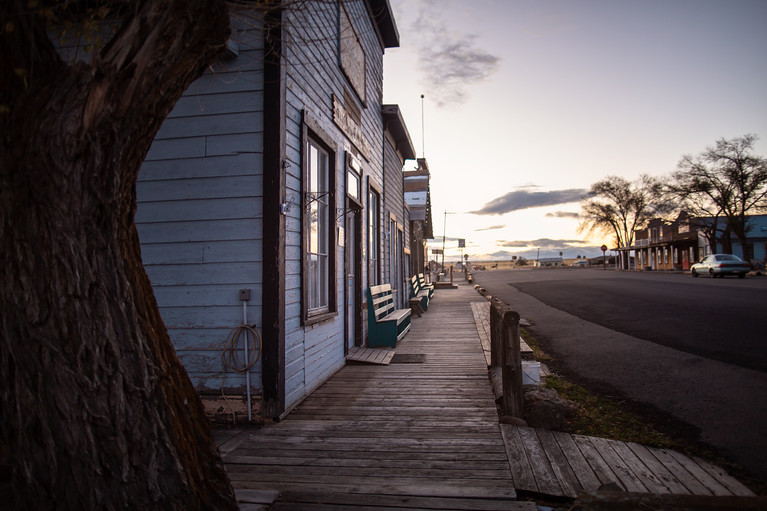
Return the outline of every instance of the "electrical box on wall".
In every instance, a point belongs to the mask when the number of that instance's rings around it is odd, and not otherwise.
[[[242,301],[249,301],[251,298],[251,290],[249,289],[240,289],[239,292],[239,299]]]

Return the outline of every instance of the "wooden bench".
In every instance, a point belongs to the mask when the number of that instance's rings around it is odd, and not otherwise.
[[[396,309],[390,283],[368,288],[368,323],[369,347],[396,347],[397,342],[404,337],[411,327],[411,309]]]
[[[430,298],[430,294],[428,290],[424,289],[421,289],[420,283],[418,278],[415,274],[410,280],[411,298],[415,299],[419,299],[420,306],[423,311],[427,311]]]
[[[419,285],[422,290],[427,290],[429,293],[429,298],[431,299],[434,293],[435,287],[433,283],[425,283],[424,273],[420,273],[416,276],[418,277]]]

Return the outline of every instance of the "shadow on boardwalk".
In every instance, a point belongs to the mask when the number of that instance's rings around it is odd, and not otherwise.
[[[284,420],[254,432],[245,429],[221,432],[216,439],[243,509],[328,509],[372,507],[379,509],[537,509],[534,503],[516,501],[516,489],[554,496],[574,496],[585,490],[593,490],[608,481],[632,492],[747,495],[750,491],[716,468],[668,451],[652,450],[636,445],[498,424],[498,416],[471,304],[481,298],[469,285],[460,285],[458,289],[438,290],[424,317],[414,318],[411,331],[396,347],[397,356],[387,365],[347,365],[315,391]],[[683,470],[668,467],[675,459]]]

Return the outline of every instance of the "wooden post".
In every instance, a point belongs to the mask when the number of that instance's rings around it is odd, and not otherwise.
[[[500,367],[503,362],[502,326],[502,322],[501,311],[504,303],[496,298],[494,296],[491,302],[490,313],[491,352],[491,367]]]
[[[519,325],[520,315],[498,298],[492,297],[490,312],[491,342],[491,366],[496,367],[500,366],[502,371],[503,398],[502,402],[504,414],[518,417],[522,417],[523,411],[523,399]]]
[[[522,418],[523,412],[523,399],[519,323],[520,316],[517,312],[507,309],[503,316],[503,330],[504,334],[503,343],[504,348],[503,352],[504,358],[502,368],[503,390],[503,402],[504,414]]]

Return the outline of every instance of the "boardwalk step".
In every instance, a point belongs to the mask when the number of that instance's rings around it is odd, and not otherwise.
[[[388,365],[395,354],[394,350],[359,347],[350,348],[346,358],[347,362],[366,364],[384,365]]]

